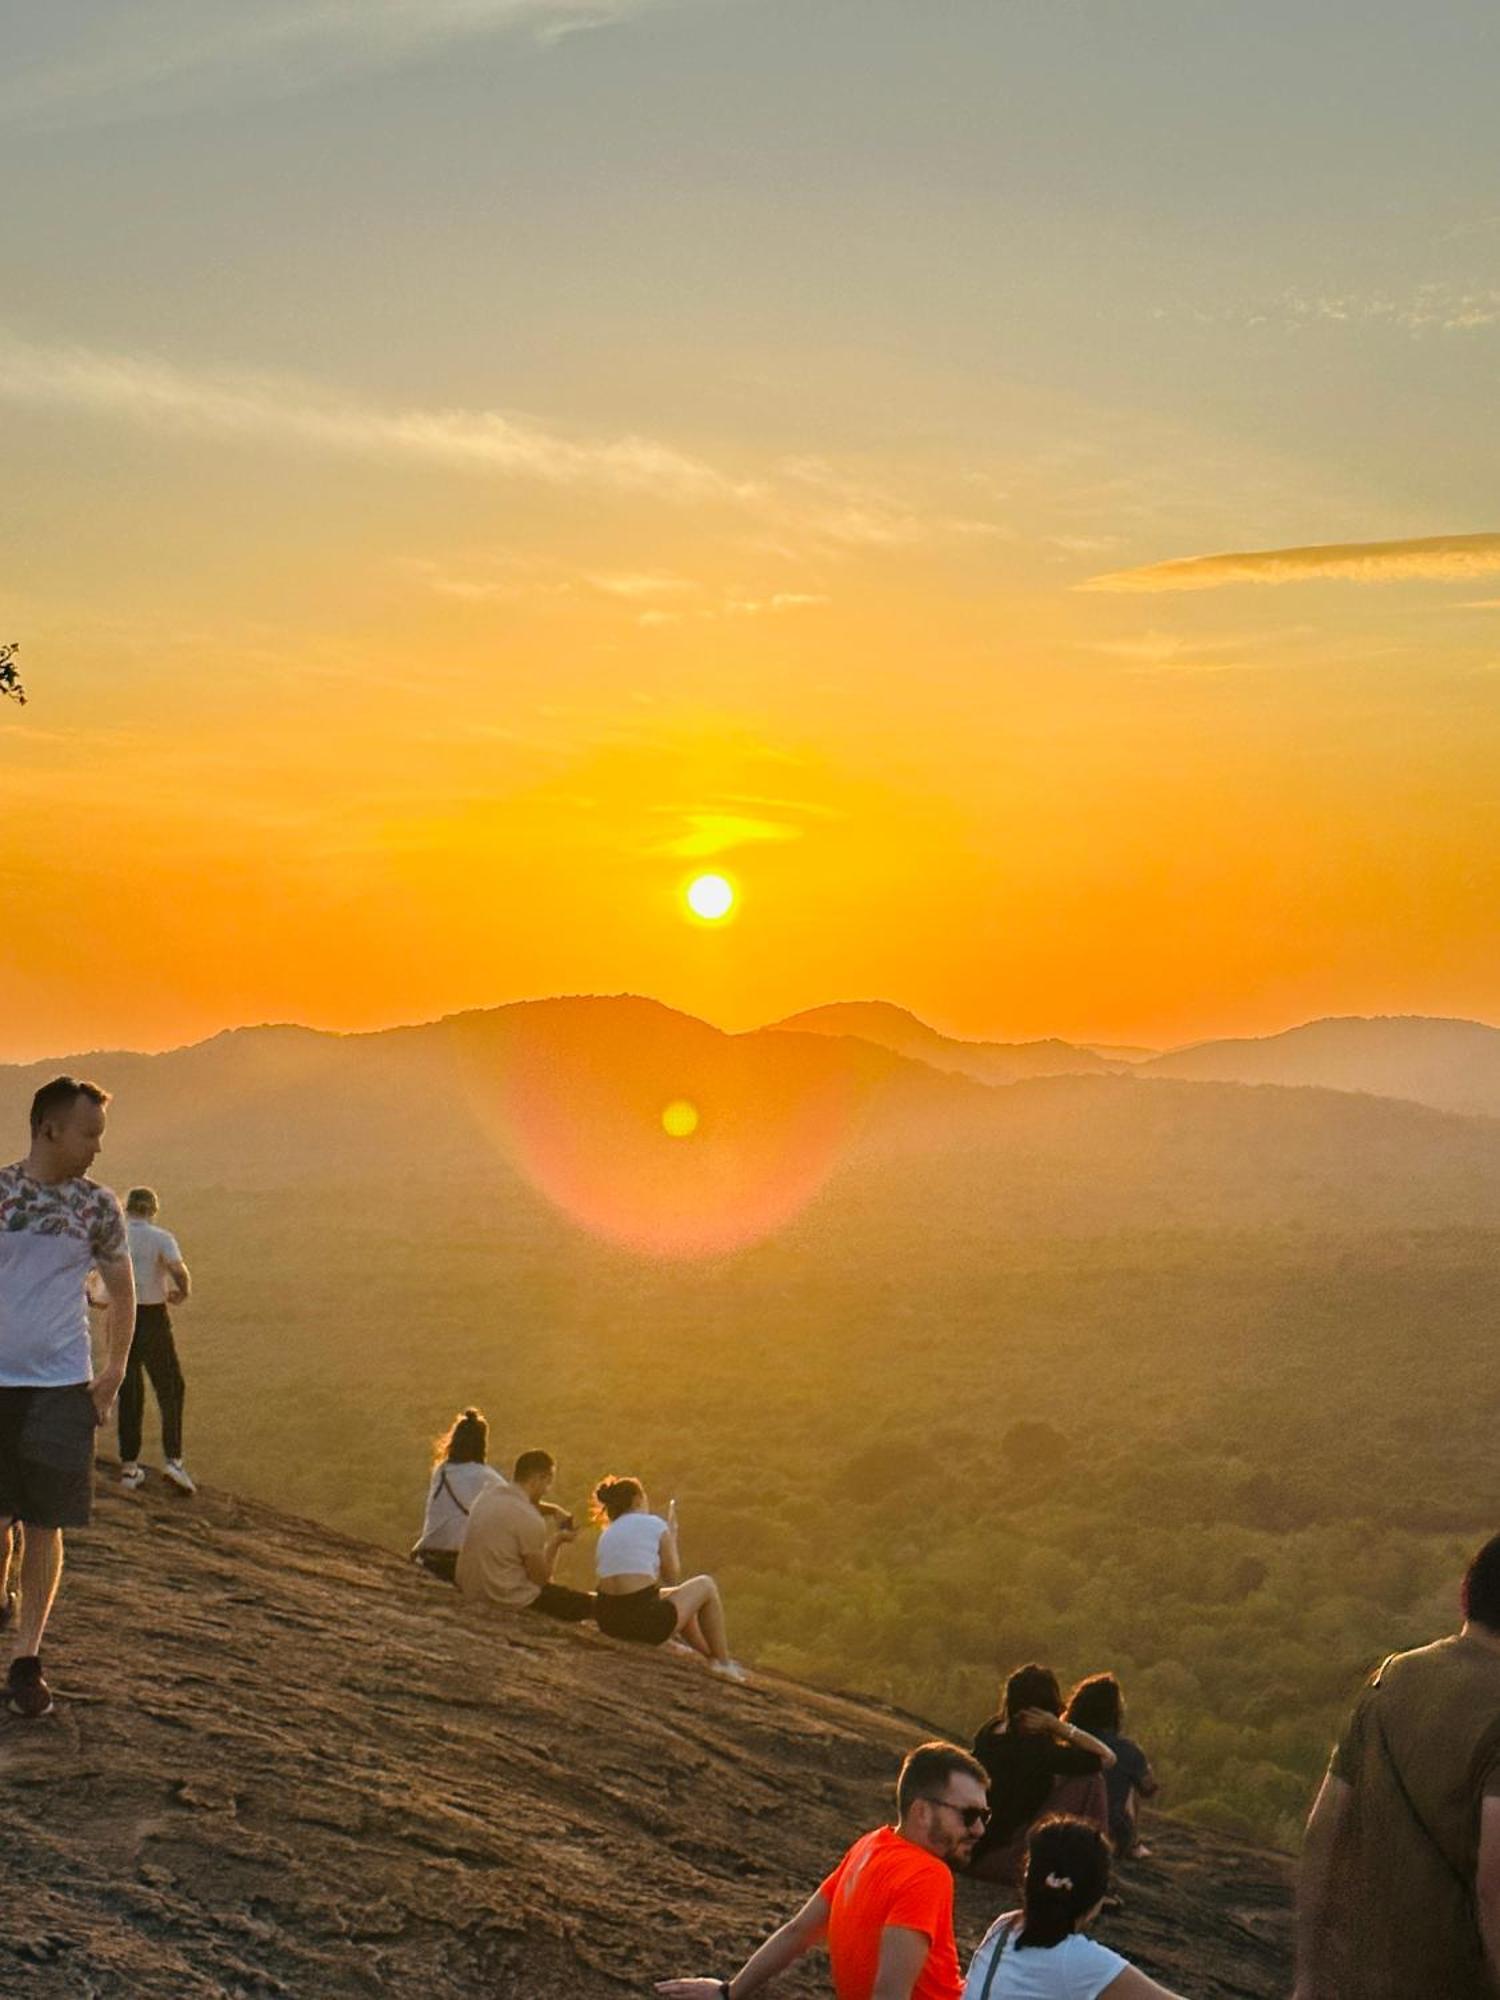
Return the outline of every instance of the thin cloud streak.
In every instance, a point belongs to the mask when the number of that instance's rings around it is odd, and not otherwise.
[[[82,348],[44,348],[0,337],[0,398],[16,404],[67,409],[142,425],[253,443],[302,446],[354,457],[407,460],[560,486],[590,486],[648,493],[667,500],[746,502],[759,490],[650,438],[630,435],[602,441],[577,441],[523,419],[494,411],[384,410],[319,395],[305,385],[234,374],[193,374],[158,361],[105,354]]]
[[[154,4],[101,10],[85,35],[75,30],[69,41],[87,51],[80,57],[61,47],[56,55],[13,64],[0,87],[0,115],[12,126],[116,120],[215,101],[293,94],[351,72],[390,69],[450,45],[527,30],[546,43],[686,0],[252,0],[154,0]]]
[[[1454,581],[1500,571],[1500,531],[1475,534],[1378,542],[1313,545],[1188,557],[1095,576],[1076,586],[1083,591],[1145,593],[1212,589],[1241,584],[1280,584],[1319,580],[1340,580],[1366,584],[1414,580]]]

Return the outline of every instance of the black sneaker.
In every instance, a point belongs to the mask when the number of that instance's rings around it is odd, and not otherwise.
[[[15,1657],[10,1666],[7,1685],[8,1703],[13,1712],[29,1720],[39,1719],[52,1712],[53,1704],[51,1693],[43,1676],[40,1655]]]

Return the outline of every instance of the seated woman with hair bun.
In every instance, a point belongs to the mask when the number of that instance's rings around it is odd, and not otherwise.
[[[460,1413],[445,1433],[436,1440],[422,1533],[410,1553],[413,1561],[450,1583],[455,1582],[457,1560],[474,1502],[490,1486],[507,1484],[502,1475],[487,1463],[488,1423],[482,1412],[471,1406]]]
[[[999,1917],[983,1938],[971,1962],[960,2000],[1133,2000],[1179,2000],[1177,1996],[1134,1967],[1124,1957],[1083,1934],[1098,1915],[1110,1889],[1110,1847],[1097,1826],[1081,1819],[1053,1816],[1033,1827],[1026,1845],[1021,1908]]]
[[[593,1512],[603,1529],[596,1548],[597,1623],[600,1630],[618,1639],[659,1646],[681,1635],[707,1656],[710,1670],[730,1680],[744,1682],[749,1675],[729,1654],[722,1602],[716,1581],[705,1574],[682,1581],[675,1500],[664,1517],[652,1513],[641,1482],[633,1477],[608,1476],[595,1487]]]

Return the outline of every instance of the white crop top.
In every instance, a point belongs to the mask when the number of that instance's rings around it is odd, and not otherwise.
[[[633,1574],[660,1577],[660,1544],[668,1529],[667,1521],[654,1514],[636,1511],[622,1515],[610,1523],[601,1534],[596,1549],[596,1575],[601,1578]]]

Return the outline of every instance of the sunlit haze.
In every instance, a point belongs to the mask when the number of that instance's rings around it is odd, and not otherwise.
[[[0,107],[5,556],[0,640],[19,641],[29,705],[0,702],[0,1057],[176,1044],[253,1020],[367,1028],[541,994],[642,992],[733,1029],[833,1000],[890,999],[957,1035],[1167,1045],[1347,1012],[1500,1016],[1500,516],[1491,410],[1500,336],[1500,147],[1492,111],[1496,18],[1488,0],[1203,6],[1199,0],[861,0],[380,0],[23,4],[9,14]]]

